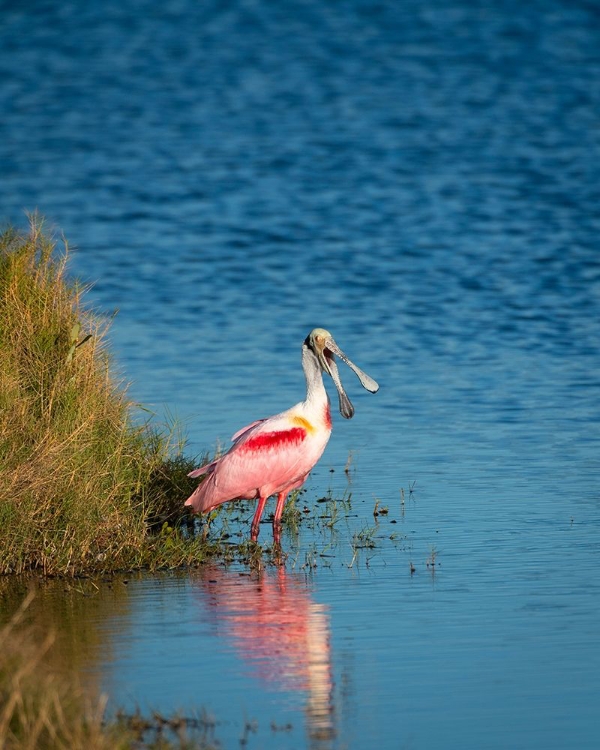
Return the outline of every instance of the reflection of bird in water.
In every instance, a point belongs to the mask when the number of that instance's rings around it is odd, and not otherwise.
[[[329,618],[324,605],[313,602],[302,577],[289,576],[281,566],[274,574],[264,572],[257,578],[244,577],[216,568],[201,571],[199,580],[208,615],[222,626],[224,636],[229,639],[242,658],[252,666],[253,672],[266,682],[287,690],[307,693],[306,712],[309,735],[314,742],[334,738],[333,711],[333,689],[330,647]]]
[[[355,372],[364,388],[372,392],[378,391],[378,384],[350,361],[337,345],[329,331],[319,328],[312,331],[303,343],[302,362],[307,384],[306,399],[290,409],[272,417],[254,422],[238,431],[233,437],[233,446],[225,455],[190,473],[189,477],[206,477],[184,504],[197,512],[207,512],[225,502],[236,499],[258,499],[258,505],[252,522],[251,535],[254,542],[258,538],[259,524],[266,501],[272,495],[278,495],[273,524],[274,540],[279,543],[281,518],[288,493],[302,485],[323,452],[331,434],[331,420],[328,397],[323,382],[322,371],[331,376],[337,388],[341,415],[348,419],[354,415],[354,409],[342,386],[334,356],[338,356]]]

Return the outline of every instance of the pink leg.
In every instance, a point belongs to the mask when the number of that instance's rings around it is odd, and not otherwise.
[[[273,536],[274,550],[280,547],[281,541],[281,525],[274,522],[273,527]]]
[[[255,514],[252,521],[251,530],[251,541],[257,541],[259,533],[259,528],[260,520],[268,497],[262,497],[262,495],[259,499]]]
[[[274,542],[277,546],[280,544],[281,524],[281,519],[284,507],[288,492],[284,491],[277,495],[277,503],[273,521],[273,534]]]
[[[288,492],[284,491],[278,494],[276,508],[274,518],[274,524],[280,524],[283,511]]]

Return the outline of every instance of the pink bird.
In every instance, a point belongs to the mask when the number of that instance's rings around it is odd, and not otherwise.
[[[204,480],[184,503],[196,512],[205,513],[230,500],[259,498],[251,528],[251,539],[257,541],[260,521],[267,498],[277,494],[277,501],[273,524],[274,542],[279,541],[282,514],[287,496],[291,490],[301,487],[322,454],[331,434],[331,419],[328,396],[323,383],[322,371],[331,376],[338,391],[340,413],[348,420],[354,415],[354,409],[342,386],[335,359],[335,354],[354,371],[364,388],[373,393],[379,389],[378,384],[346,357],[327,330],[316,328],[306,338],[302,347],[302,363],[307,385],[306,399],[282,413],[254,422],[238,431],[232,438],[233,445],[226,454],[189,474],[193,478],[205,475]]]

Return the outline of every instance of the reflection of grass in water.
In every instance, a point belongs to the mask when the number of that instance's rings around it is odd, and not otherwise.
[[[73,676],[60,675],[46,667],[46,658],[53,645],[53,634],[47,634],[39,639],[33,631],[23,630],[20,622],[30,601],[28,597],[11,621],[0,632],[0,641],[4,645],[0,651],[0,692],[2,699],[0,710],[0,747],[9,748],[108,748],[118,747],[109,730],[104,732],[102,725],[105,701],[88,699]]]
[[[118,713],[114,719],[106,719],[106,696],[95,697],[82,687],[73,669],[66,671],[52,666],[52,653],[55,641],[53,633],[47,631],[41,636],[34,627],[23,627],[23,620],[33,598],[29,594],[10,621],[0,631],[0,697],[0,747],[10,750],[128,750],[133,748],[163,750],[189,749],[210,750],[220,746],[214,738],[214,721],[204,714],[188,720],[179,716],[165,717],[155,714],[145,719],[142,715],[127,716]]]

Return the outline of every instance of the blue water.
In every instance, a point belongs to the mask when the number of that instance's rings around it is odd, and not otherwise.
[[[89,303],[115,317],[110,337],[118,368],[133,397],[160,414],[174,414],[185,424],[190,452],[203,453],[251,421],[286,408],[303,397],[300,344],[314,325],[331,329],[342,349],[382,385],[375,397],[363,392],[349,371],[341,372],[357,411],[351,423],[336,417],[331,442],[302,499],[311,509],[329,489],[337,497],[347,491],[344,467],[351,452],[351,507],[330,540],[304,523],[297,540],[288,536],[286,572],[266,571],[262,584],[236,570],[211,573],[131,580],[113,609],[106,591],[76,611],[92,630],[85,672],[95,675],[116,705],[207,710],[217,718],[215,734],[226,747],[237,746],[246,720],[258,722],[248,747],[417,748],[597,748],[600,742],[596,713],[600,682],[600,586],[597,573],[600,548],[600,9],[591,2],[311,2],[116,2],[0,3],[0,217],[25,226],[24,211],[38,209],[74,248],[71,271],[91,284]],[[352,552],[359,533],[374,535],[376,547]],[[372,517],[375,501],[389,508],[388,516]]]

